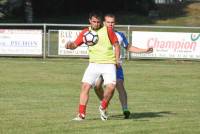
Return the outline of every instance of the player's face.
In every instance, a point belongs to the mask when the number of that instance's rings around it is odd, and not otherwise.
[[[115,18],[107,16],[105,18],[104,25],[110,28],[114,28],[115,22]]]
[[[92,29],[94,30],[98,30],[101,26],[101,20],[99,18],[93,17],[90,19],[89,19],[91,26]]]

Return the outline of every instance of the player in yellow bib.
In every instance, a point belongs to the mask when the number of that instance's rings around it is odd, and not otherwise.
[[[78,120],[79,121],[85,119],[86,113],[86,107],[88,102],[89,96],[89,92],[90,90],[95,84],[96,79],[100,76],[102,76],[104,80],[104,84],[106,87],[104,94],[104,96],[99,107],[100,115],[101,119],[103,120],[107,120],[108,116],[106,110],[109,103],[113,95],[116,85],[116,66],[120,66],[118,62],[120,58],[120,48],[117,37],[112,29],[104,26],[102,26],[102,22],[101,15],[98,13],[92,12],[89,17],[90,27],[88,28],[83,29],[82,31],[74,42],[67,42],[66,46],[66,49],[75,49],[79,46],[84,43],[83,40],[84,33],[90,30],[94,30],[98,35],[99,39],[97,43],[93,46],[89,46],[89,64],[86,70],[82,79],[82,84],[80,96],[79,108],[79,112],[77,116],[74,120]],[[114,47],[115,49],[112,48]]]

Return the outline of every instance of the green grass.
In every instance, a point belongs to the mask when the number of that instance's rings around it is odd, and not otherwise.
[[[173,134],[199,134],[200,130],[200,89],[199,85],[200,81],[200,67],[199,62],[162,60],[160,61],[148,60],[126,61],[124,64],[125,84],[128,94],[128,99],[129,107],[132,113],[130,119],[124,120],[121,114],[121,110],[118,98],[118,93],[116,92],[110,104],[109,109],[110,120],[104,122],[100,120],[98,111],[99,101],[91,89],[89,103],[87,109],[87,118],[82,122],[70,121],[76,114],[79,99],[80,87],[80,82],[85,69],[88,63],[87,59],[48,59],[44,60],[40,59],[20,58],[0,58],[0,134],[70,134],[74,133],[87,134],[89,133],[102,134],[106,133],[111,134]]]

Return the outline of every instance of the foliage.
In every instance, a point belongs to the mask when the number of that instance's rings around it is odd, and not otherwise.
[[[164,16],[161,18],[157,20],[156,19],[156,24],[163,25],[174,25],[191,26],[200,26],[199,16],[200,8],[200,2],[190,2],[185,4],[184,5],[183,3],[182,8],[178,8],[175,10],[173,9],[170,16],[166,17],[167,16]],[[161,11],[163,15],[166,12]]]
[[[1,8],[0,12],[3,14],[4,14],[5,17],[12,16],[19,16],[23,14],[23,0],[1,0],[0,3]]]
[[[0,0],[0,3],[1,5],[6,3],[8,1],[6,0]]]

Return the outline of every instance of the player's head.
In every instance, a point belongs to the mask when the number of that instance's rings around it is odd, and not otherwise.
[[[90,13],[89,16],[89,21],[92,29],[95,30],[99,30],[97,29],[101,28],[102,24],[102,16],[101,12],[95,11],[94,11]]]
[[[115,15],[111,14],[106,14],[104,17],[104,25],[110,28],[114,28],[115,24]]]

